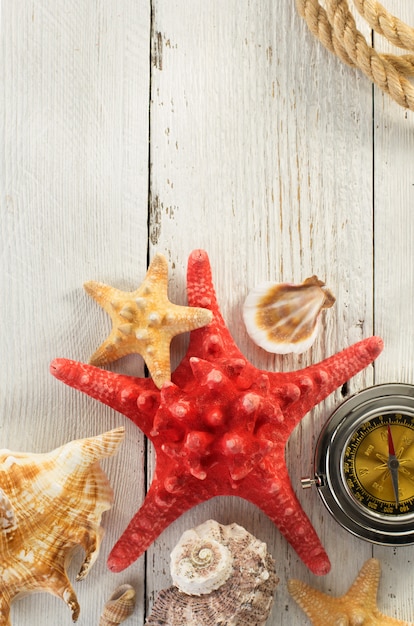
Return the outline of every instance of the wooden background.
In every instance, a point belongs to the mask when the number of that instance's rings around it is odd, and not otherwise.
[[[339,390],[305,418],[292,435],[287,450],[288,468],[296,491],[332,559],[332,572],[322,579],[311,575],[263,513],[237,498],[220,498],[195,508],[173,524],[137,562],[119,575],[105,569],[108,552],[141,502],[153,467],[150,449],[147,478],[144,474],[146,446],[139,430],[124,417],[60,383],[49,374],[49,361],[59,356],[85,361],[108,334],[111,321],[81,287],[86,280],[98,280],[130,291],[138,286],[146,273],[147,259],[157,251],[166,254],[170,268],[170,300],[185,305],[185,275],[188,254],[197,247],[208,250],[222,313],[239,347],[257,367],[289,371],[319,360],[375,332],[383,337],[386,349],[375,364],[349,382],[349,395],[375,382],[414,382],[413,360],[414,114],[402,109],[358,72],[342,64],[313,38],[292,1],[256,0],[1,0],[1,88],[0,355],[0,442],[12,450],[46,451],[72,439],[96,434],[124,423],[128,434],[117,456],[103,463],[116,492],[113,509],[103,517],[107,535],[98,561],[85,581],[73,584],[81,605],[80,626],[97,626],[103,604],[117,585],[128,581],[137,587],[138,605],[128,624],[142,625],[158,591],[169,584],[169,553],[183,531],[212,517],[223,523],[238,522],[264,541],[275,558],[280,581],[269,626],[295,626],[310,623],[285,591],[288,577],[297,577],[335,595],[345,592],[366,559],[374,555],[383,563],[378,605],[387,614],[414,621],[414,547],[377,547],[352,537],[328,515],[315,490],[301,491],[300,477],[312,473],[314,445],[322,425],[343,398]],[[272,357],[250,342],[242,322],[241,306],[250,288],[264,280],[299,282],[315,272],[338,298],[313,348],[301,356]],[[43,593],[16,601],[12,611],[13,626],[71,624],[70,613],[62,601]],[[414,25],[414,3],[403,0],[385,0],[388,10]],[[113,370],[143,375],[142,361],[137,355],[114,364]],[[175,367],[184,353],[187,337],[174,341],[172,359]],[[82,557],[78,555],[68,571],[73,582]]]

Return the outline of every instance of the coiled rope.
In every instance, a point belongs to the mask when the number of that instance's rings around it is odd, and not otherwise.
[[[377,0],[353,0],[357,10],[375,32],[385,37],[391,44],[410,52],[410,54],[395,55],[378,53],[366,40],[362,33],[357,29],[355,19],[349,8],[347,0],[324,0],[324,6],[317,0],[296,0],[298,12],[305,20],[310,30],[328,50],[334,53],[345,63],[352,67],[358,68],[378,86],[401,106],[414,112],[414,87],[409,78],[414,76],[414,29],[391,14]]]

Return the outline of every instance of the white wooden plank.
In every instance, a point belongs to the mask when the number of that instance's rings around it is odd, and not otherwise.
[[[413,360],[411,347],[414,339],[412,295],[414,291],[412,244],[414,232],[414,219],[412,213],[414,197],[414,181],[412,167],[414,151],[414,114],[400,107],[386,95],[374,89],[374,196],[375,215],[375,331],[385,339],[384,355],[375,366],[375,378],[378,383],[399,382],[414,384]],[[412,546],[396,548],[376,547],[374,553],[381,561],[383,572],[380,591],[385,612],[414,622],[414,607],[412,593],[414,578],[412,566],[414,551]],[[393,14],[408,24],[414,25],[414,6],[410,3],[388,0],[385,6]],[[375,46],[379,51],[402,55],[404,51],[389,45],[383,37],[375,35]]]
[[[158,2],[154,3],[155,65],[152,78],[151,147],[152,194],[151,247],[167,253],[172,269],[171,294],[174,301],[185,303],[185,269],[188,252],[199,247],[208,250],[222,313],[240,349],[259,367],[287,371],[317,361],[372,333],[372,178],[371,85],[357,73],[343,65],[316,42],[297,15],[293,3],[206,2]],[[224,522],[237,521],[266,541],[277,562],[280,581],[270,625],[304,624],[304,616],[287,594],[286,580],[297,576],[333,593],[343,592],[373,548],[367,543],[351,538],[330,518],[315,492],[301,493],[300,476],[310,474],[316,438],[325,419],[342,398],[339,391],[303,421],[292,436],[286,455],[294,486],[332,558],[333,571],[323,579],[312,577],[264,514],[244,502],[222,497],[192,510],[166,530],[148,553],[149,604],[160,588],[169,585],[168,554],[183,530],[212,517]],[[324,329],[312,350],[300,357],[271,357],[253,345],[245,333],[240,310],[249,289],[262,280],[299,282],[314,272],[325,281],[338,298],[334,309],[326,313]],[[372,383],[372,368],[350,381],[349,393]],[[184,342],[176,346],[177,363],[184,350]]]
[[[117,576],[106,569],[106,556],[143,497],[143,436],[125,418],[57,382],[49,373],[49,361],[58,356],[86,361],[111,328],[106,315],[82,290],[84,280],[96,279],[124,288],[135,288],[145,275],[147,248],[148,124],[150,3],[145,1],[100,1],[2,1],[1,63],[2,81],[1,112],[2,178],[0,236],[1,257],[0,280],[3,302],[1,310],[0,351],[4,365],[0,379],[2,446],[17,450],[47,451],[71,439],[96,434],[124,423],[128,433],[117,457],[103,464],[116,491],[113,510],[103,518],[108,532],[98,561],[84,583],[75,583],[76,566],[72,565],[69,572],[81,605],[80,625],[97,624],[102,606],[116,586],[127,580],[137,587],[139,601],[135,619],[143,622],[143,563]],[[13,607],[13,625],[69,623],[71,617],[64,603],[46,594],[18,601]],[[136,360],[123,363],[118,369],[142,374],[142,363]]]

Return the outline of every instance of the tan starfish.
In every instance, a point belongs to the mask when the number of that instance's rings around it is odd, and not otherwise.
[[[288,580],[288,591],[311,621],[313,626],[409,626],[408,622],[399,620],[385,615],[378,610],[376,601],[380,575],[380,562],[373,558],[365,562],[356,579],[346,594],[339,597],[332,597],[313,588],[298,580]]]
[[[134,353],[140,354],[143,358],[155,385],[159,388],[171,378],[170,353],[170,344],[173,336],[205,326],[212,320],[212,313],[209,309],[176,305],[170,302],[167,295],[168,285],[168,266],[165,257],[158,253],[151,262],[144,280],[140,287],[132,292],[125,292],[98,282],[92,281],[85,283],[84,288],[111,317],[113,326],[108,337],[92,356],[89,362],[93,365],[102,365],[110,363],[124,356]]]

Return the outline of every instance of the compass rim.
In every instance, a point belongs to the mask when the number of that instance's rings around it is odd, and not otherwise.
[[[352,534],[372,543],[383,545],[408,545],[414,543],[414,511],[391,517],[368,509],[353,498],[344,480],[342,469],[345,447],[350,438],[360,425],[379,414],[405,412],[411,415],[414,423],[414,385],[403,383],[389,383],[371,386],[351,396],[340,404],[330,416],[322,429],[316,445],[314,461],[314,468],[318,492],[325,506],[336,521]]]

